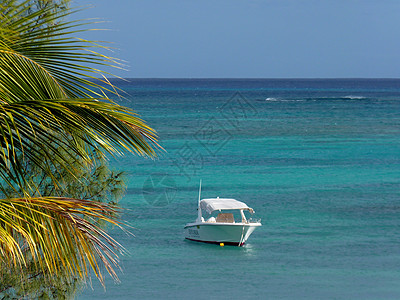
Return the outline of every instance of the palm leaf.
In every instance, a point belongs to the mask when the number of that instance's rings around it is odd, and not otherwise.
[[[82,278],[88,277],[88,265],[93,269],[95,273],[102,281],[104,277],[96,260],[100,259],[106,268],[114,278],[118,278],[112,267],[118,266],[118,254],[124,249],[101,228],[94,224],[100,220],[108,222],[121,227],[116,218],[119,209],[107,204],[91,201],[54,197],[44,197],[40,198],[34,198],[0,199],[0,251],[2,263],[13,262],[14,266],[24,267],[29,259],[33,258],[38,272],[55,275],[67,269],[70,275]]]
[[[95,164],[90,154],[93,150],[104,154],[119,155],[125,152],[152,157],[156,155],[154,148],[158,147],[156,133],[130,109],[120,106],[108,98],[108,94],[118,94],[118,89],[105,79],[99,81],[97,77],[104,78],[100,69],[105,66],[122,67],[120,61],[100,53],[95,49],[109,49],[96,43],[73,37],[82,31],[81,27],[86,21],[66,21],[72,10],[57,11],[51,4],[33,11],[29,6],[30,1],[3,0],[0,4],[0,179],[0,190],[7,195],[8,191],[3,185],[14,191],[19,197],[0,199],[0,254],[5,263],[21,269],[26,265],[28,260],[32,260],[36,268],[46,274],[59,274],[62,269],[72,276],[87,278],[90,268],[102,280],[100,261],[112,276],[117,277],[113,267],[118,265],[117,252],[122,248],[96,224],[100,220],[119,225],[115,218],[116,208],[103,204],[76,199],[32,196],[38,194],[38,187],[28,181],[31,164],[35,165],[51,178],[55,189],[60,184],[50,171],[59,165],[73,176],[79,164]],[[72,157],[76,157],[74,164],[70,163]]]
[[[48,7],[27,15],[28,8],[22,4],[14,9],[9,9],[15,1],[8,1],[8,5],[0,6],[0,15],[3,19],[0,34],[3,38],[0,42],[0,122],[3,148],[0,165],[10,170],[19,181],[23,181],[24,173],[16,162],[16,153],[29,149],[32,144],[52,149],[58,162],[64,159],[54,150],[59,147],[67,148],[88,163],[91,163],[87,154],[90,147],[113,154],[120,154],[125,150],[144,156],[155,156],[154,147],[158,147],[156,133],[150,128],[132,111],[120,106],[108,99],[104,91],[113,93],[117,90],[107,81],[102,80],[109,88],[94,82],[94,78],[100,74],[98,66],[114,66],[119,63],[114,59],[91,50],[97,46],[85,40],[72,38],[71,34],[78,31],[80,22],[65,22],[51,23],[60,18],[60,14],[56,14]],[[47,26],[38,25],[37,18],[45,14],[48,21]],[[28,159],[35,161],[37,153],[26,153]],[[66,10],[61,17],[68,16],[71,12]],[[52,146],[47,145],[49,141],[53,142]]]

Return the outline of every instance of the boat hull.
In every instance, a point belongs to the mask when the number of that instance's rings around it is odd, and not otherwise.
[[[218,244],[223,243],[229,245],[243,246],[249,237],[255,229],[262,225],[259,223],[229,223],[225,224],[215,223],[193,223],[185,226],[185,238],[189,240],[201,242]]]

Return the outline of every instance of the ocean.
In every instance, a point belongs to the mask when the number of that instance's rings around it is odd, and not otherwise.
[[[113,228],[110,233],[130,252],[121,258],[120,284],[115,284],[109,277],[106,281],[106,292],[93,277],[93,290],[89,287],[77,295],[80,299],[400,299],[400,80],[394,79],[129,79],[128,83],[118,79],[115,84],[127,92],[124,99],[115,99],[118,103],[131,107],[152,127],[157,130],[163,150],[158,151],[158,158],[154,160],[127,155],[110,161],[112,168],[127,171],[127,194],[119,203],[126,209],[122,218],[132,226],[133,237]],[[195,220],[200,178],[202,182],[202,198],[219,197],[235,198],[246,203],[255,210],[255,217],[261,219],[263,226],[254,232],[244,247],[212,245],[186,241],[183,234],[184,225]]]

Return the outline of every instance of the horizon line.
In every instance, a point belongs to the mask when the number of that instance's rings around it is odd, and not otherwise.
[[[184,80],[202,80],[200,79],[209,80],[209,79],[216,80],[241,80],[245,79],[250,80],[305,80],[400,80],[400,77],[106,77],[109,79],[130,79],[161,80],[177,80],[175,79]],[[97,79],[102,79],[101,77]]]

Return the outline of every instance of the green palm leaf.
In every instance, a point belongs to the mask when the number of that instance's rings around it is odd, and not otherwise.
[[[114,155],[130,152],[142,156],[152,157],[156,155],[154,148],[158,148],[156,132],[152,129],[131,110],[117,104],[108,98],[107,94],[117,94],[118,89],[105,79],[99,81],[97,77],[105,78],[100,69],[105,66],[121,67],[120,61],[95,51],[100,48],[108,49],[95,43],[72,37],[80,32],[83,22],[67,21],[70,10],[57,11],[54,5],[44,5],[41,9],[31,10],[29,1],[3,0],[0,5],[0,188],[7,198],[0,200],[0,254],[4,264],[9,264],[16,268],[23,268],[31,259],[36,268],[46,274],[59,274],[63,269],[71,276],[87,278],[89,266],[102,281],[100,261],[112,276],[116,277],[114,267],[118,265],[117,252],[122,248],[96,224],[100,220],[119,225],[115,218],[116,208],[103,204],[78,199],[58,198],[48,195],[33,197],[39,193],[38,187],[28,180],[31,165],[35,165],[50,177],[56,190],[60,184],[50,170],[60,166],[72,175],[79,165],[95,164],[92,152]],[[19,197],[10,198],[10,190]],[[71,157],[76,158],[71,165]]]

